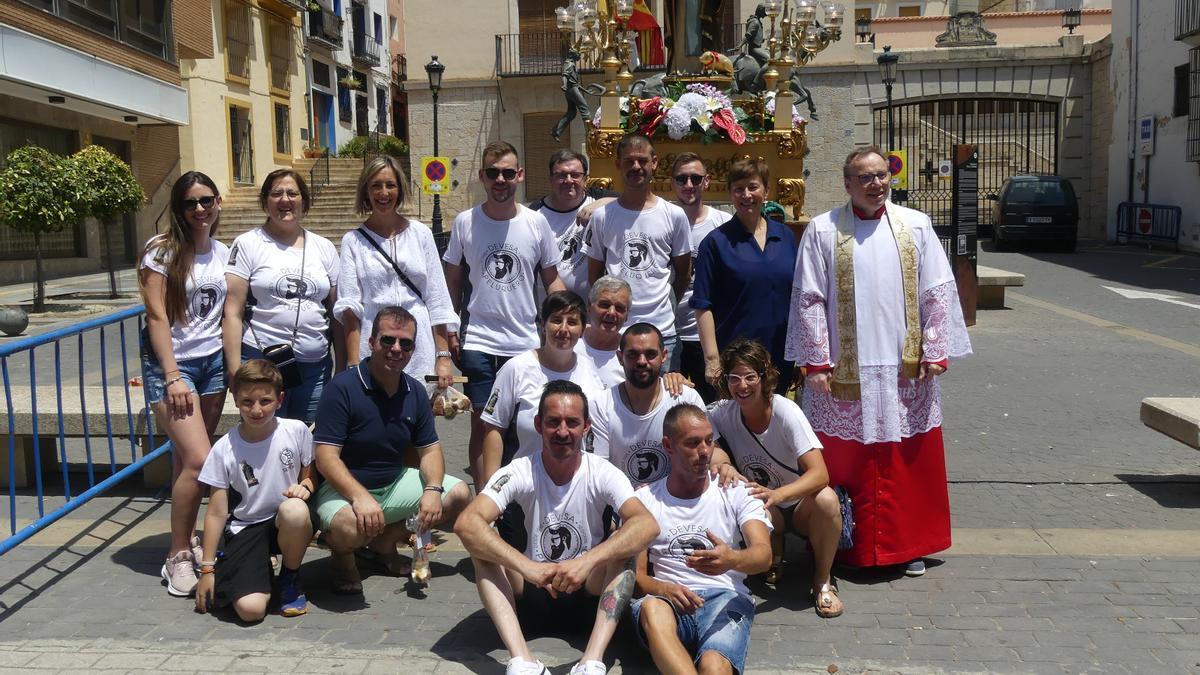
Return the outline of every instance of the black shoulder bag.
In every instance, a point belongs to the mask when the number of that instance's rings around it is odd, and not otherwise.
[[[418,300],[424,304],[423,296],[416,286],[411,280],[392,258],[391,259],[362,226],[356,229],[363,239],[368,243],[385,259],[389,262],[400,279],[416,296]]]
[[[304,299],[304,293],[297,298],[296,316],[292,332],[292,343],[283,343],[262,347],[253,323],[252,306],[248,306],[245,320],[248,324],[257,346],[264,358],[272,362],[282,374],[284,391],[300,385],[302,381],[298,362],[295,355],[294,347],[297,337],[301,306]],[[300,270],[301,280],[304,274],[308,239],[306,235],[302,251]],[[306,295],[307,286],[304,290]]]

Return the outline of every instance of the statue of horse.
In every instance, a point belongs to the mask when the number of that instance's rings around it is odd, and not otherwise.
[[[665,85],[666,73],[658,73],[649,77],[634,82],[630,87],[630,95],[637,98],[642,99],[652,98],[658,96],[667,96],[668,92]]]

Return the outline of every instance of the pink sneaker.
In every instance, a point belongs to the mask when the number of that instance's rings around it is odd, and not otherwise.
[[[201,541],[198,536],[193,536],[190,541],[190,550],[192,554],[195,571],[198,572],[203,553],[202,548]]]
[[[187,597],[194,592],[198,582],[194,568],[194,558],[190,550],[184,550],[167,559],[161,570],[161,576],[167,583],[167,590],[170,595],[178,597]]]

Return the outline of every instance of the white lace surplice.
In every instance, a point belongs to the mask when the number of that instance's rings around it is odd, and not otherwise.
[[[803,407],[814,429],[839,438],[866,443],[897,441],[926,431],[942,423],[938,377],[920,381],[899,376],[904,336],[904,301],[898,249],[886,220],[864,221],[856,219],[854,263],[861,401],[842,401],[805,389]],[[785,356],[799,364],[835,364],[839,356],[837,326],[837,293],[834,248],[838,210],[815,217],[802,236],[794,284]],[[950,264],[927,216],[915,210],[896,207],[912,232],[918,255],[918,286],[924,362],[969,356],[971,349]]]
[[[344,312],[350,311],[361,320],[359,352],[361,359],[370,355],[368,340],[373,318],[384,306],[399,305],[411,312],[417,321],[416,348],[405,372],[421,381],[424,375],[434,373],[436,348],[433,342],[431,326],[448,325],[451,330],[457,330],[459,320],[453,311],[440,259],[430,229],[420,221],[410,220],[407,228],[389,239],[385,239],[368,230],[369,234],[389,258],[393,259],[421,292],[424,302],[398,277],[390,262],[362,238],[356,227],[344,235],[340,252],[342,269],[334,315],[340,320]]]

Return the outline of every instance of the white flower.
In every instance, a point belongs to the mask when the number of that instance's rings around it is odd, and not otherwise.
[[[712,123],[712,113],[706,110],[694,118],[694,121],[700,126],[702,130],[707,131]]]
[[[672,107],[667,111],[664,122],[666,124],[668,137],[674,140],[680,140],[687,134],[690,129],[692,121],[692,117],[689,111],[683,105],[677,105]]]
[[[687,92],[680,96],[680,98],[676,101],[676,105],[685,108],[690,112],[692,116],[696,116],[705,111],[707,107],[707,98],[701,95],[691,92]]]

